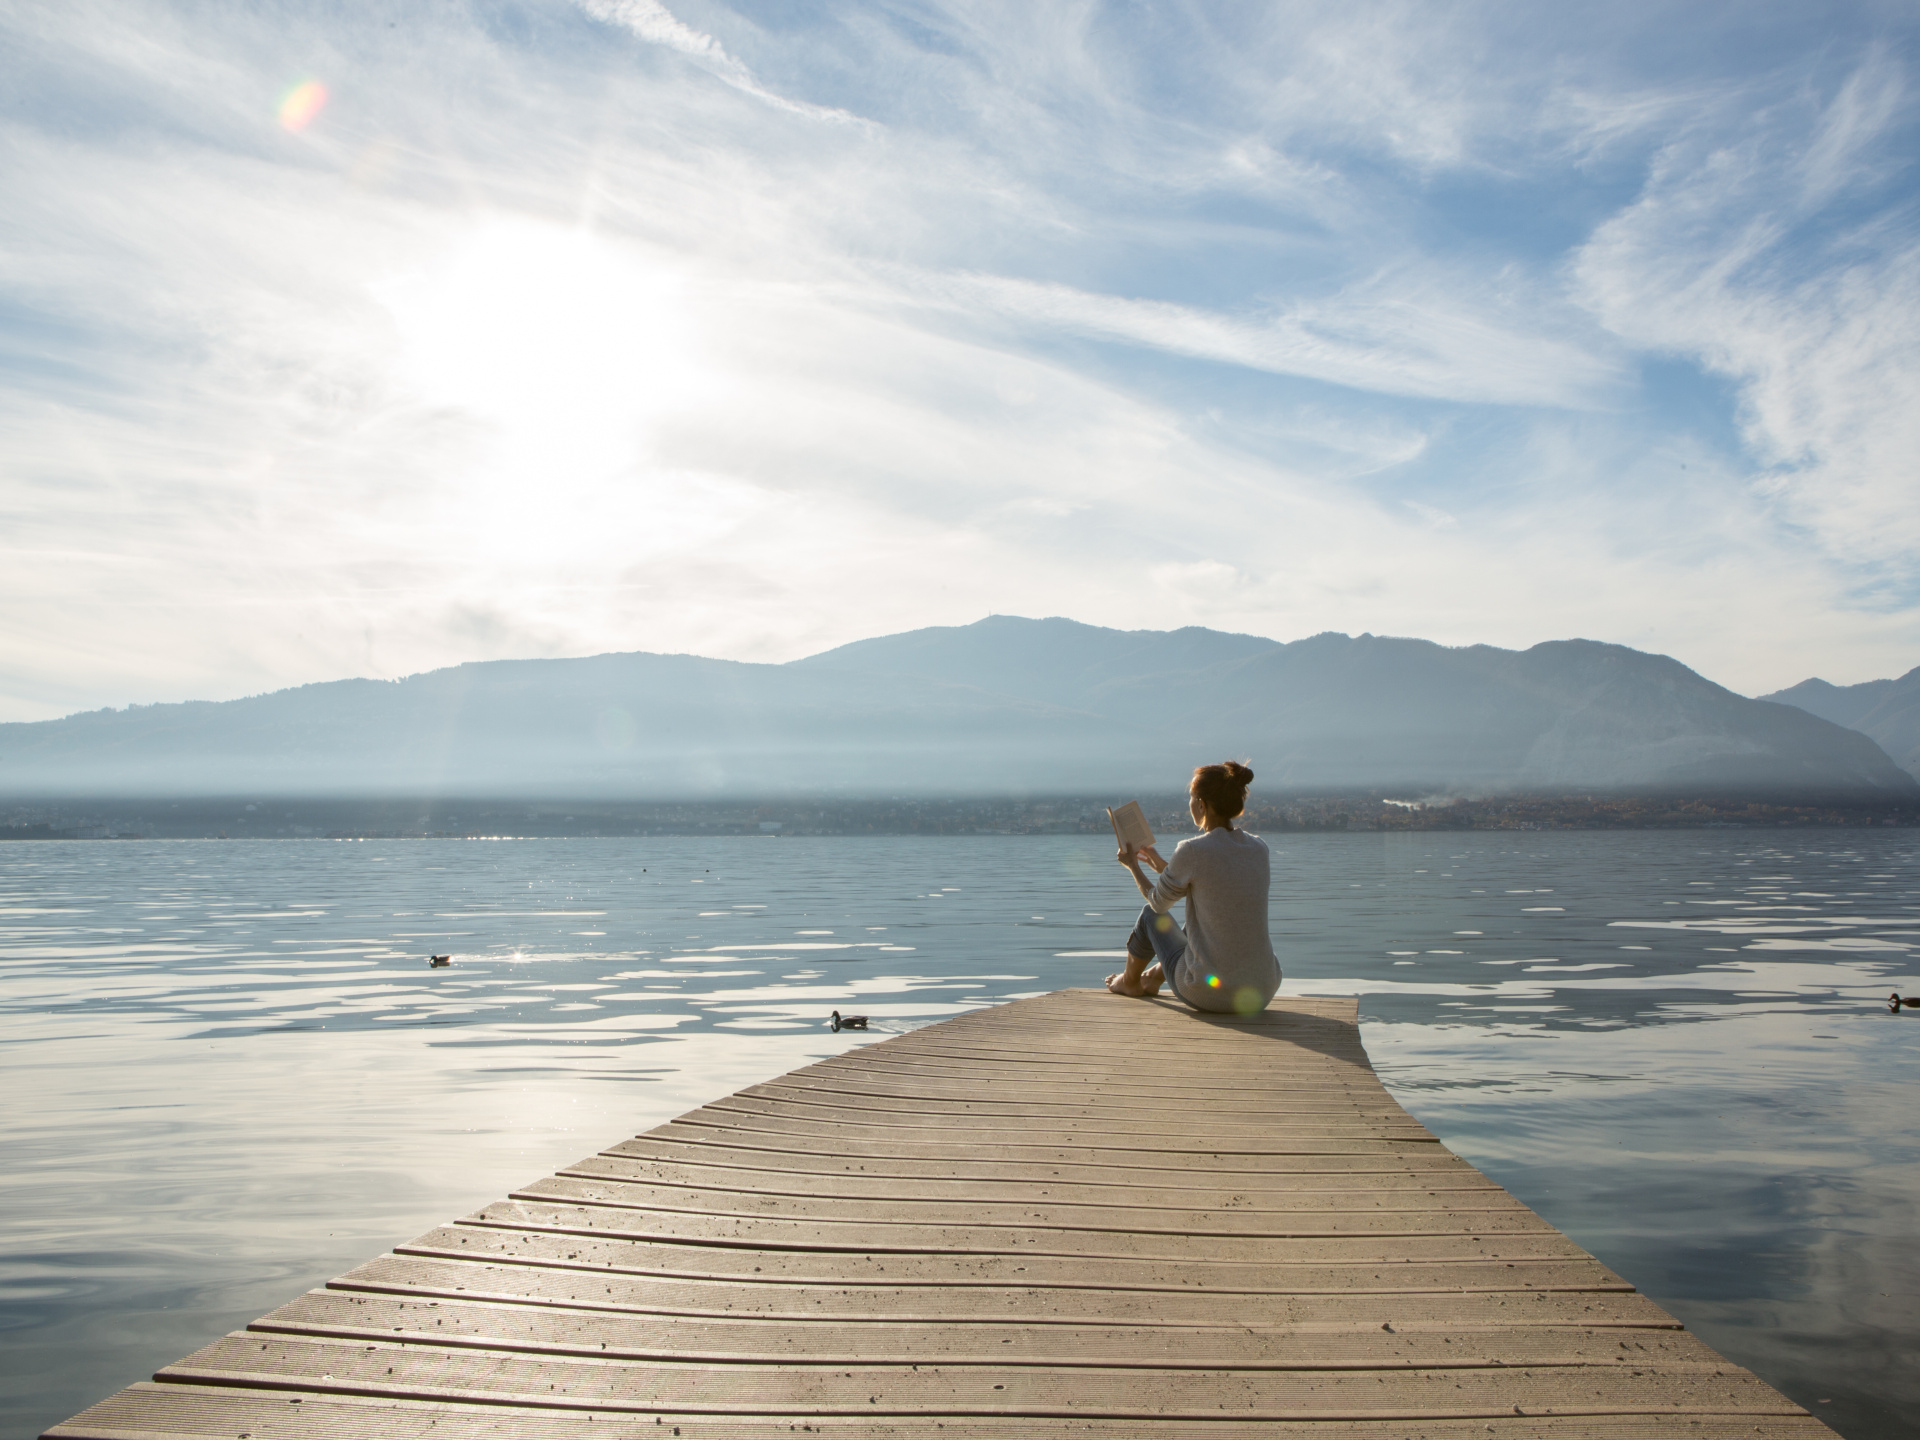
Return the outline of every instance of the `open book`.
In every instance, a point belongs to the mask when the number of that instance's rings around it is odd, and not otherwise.
[[[1117,841],[1123,847],[1130,845],[1137,850],[1152,847],[1155,843],[1155,838],[1138,801],[1130,801],[1117,808],[1109,808],[1107,812]]]

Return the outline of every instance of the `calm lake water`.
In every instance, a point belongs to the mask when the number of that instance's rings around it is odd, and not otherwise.
[[[1104,975],[1139,902],[1097,837],[13,843],[0,852],[0,1436],[27,1436],[399,1241],[706,1100],[876,1037],[825,1030],[829,1009],[864,1011],[880,1034]],[[1275,840],[1274,930],[1289,993],[1358,994],[1367,1046],[1394,1093],[1444,1140],[1700,1332],[1854,1440],[1911,1434],[1920,1396],[1920,1011],[1889,1015],[1885,995],[1920,990],[1920,846],[1909,831],[1287,836]],[[428,970],[432,951],[455,953],[453,969]]]

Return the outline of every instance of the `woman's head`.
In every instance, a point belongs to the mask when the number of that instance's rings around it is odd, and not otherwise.
[[[1195,768],[1190,786],[1190,798],[1220,822],[1225,823],[1244,812],[1246,789],[1255,776],[1249,767],[1239,762],[1230,760],[1219,764],[1205,765]]]

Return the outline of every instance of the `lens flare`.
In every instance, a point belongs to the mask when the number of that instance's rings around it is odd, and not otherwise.
[[[1211,988],[1219,988],[1221,984],[1220,979],[1217,974],[1209,974],[1206,978],[1206,984]]]
[[[328,97],[327,89],[320,81],[309,79],[296,85],[285,94],[277,109],[278,122],[287,130],[295,132],[301,131],[314,120],[325,105]]]

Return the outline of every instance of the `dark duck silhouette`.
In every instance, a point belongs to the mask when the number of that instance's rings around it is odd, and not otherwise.
[[[1890,1011],[1897,1012],[1903,1007],[1920,1009],[1920,997],[1903,997],[1896,992],[1890,995],[1888,1003]]]
[[[430,968],[441,968],[450,966],[452,957],[448,955],[431,955],[429,961]]]
[[[860,1029],[864,1030],[868,1028],[868,1017],[863,1015],[855,1016],[842,1016],[840,1012],[836,1010],[831,1013],[830,1020],[831,1027],[836,1032],[844,1028],[849,1029]]]

